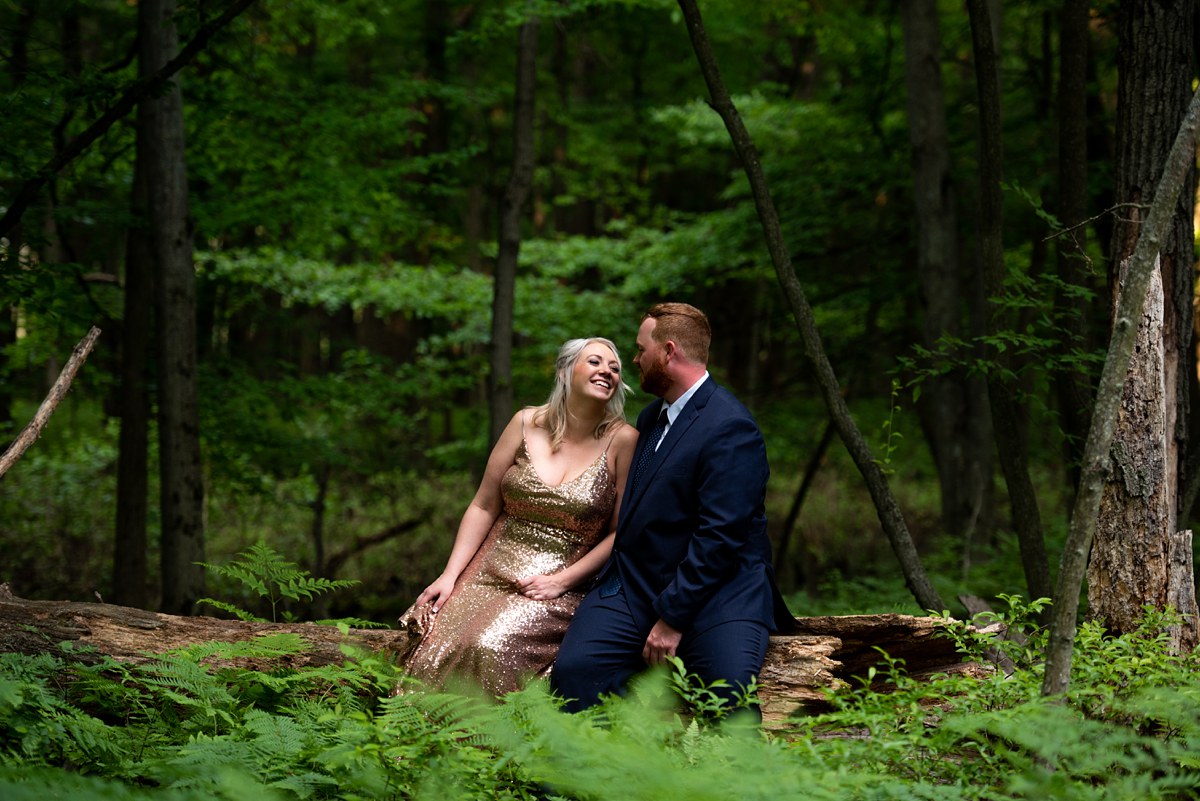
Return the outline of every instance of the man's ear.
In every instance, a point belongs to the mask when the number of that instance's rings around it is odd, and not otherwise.
[[[665,356],[668,361],[677,354],[677,347],[673,340],[668,340],[662,344],[662,346]]]

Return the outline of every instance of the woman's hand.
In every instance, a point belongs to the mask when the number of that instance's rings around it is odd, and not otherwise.
[[[526,597],[536,600],[551,600],[559,597],[570,589],[558,574],[537,575],[516,581],[516,587]]]
[[[440,607],[449,596],[454,587],[455,579],[442,575],[427,587],[418,597],[416,601],[417,606],[427,603],[432,603],[431,611],[436,614]]]

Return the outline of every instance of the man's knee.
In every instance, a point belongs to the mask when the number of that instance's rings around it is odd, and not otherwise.
[[[723,696],[732,698],[744,693],[761,670],[769,639],[769,633],[765,626],[756,623],[734,622],[718,626],[684,642],[681,655],[687,670],[696,673],[707,685],[722,679],[729,688],[718,693]]]

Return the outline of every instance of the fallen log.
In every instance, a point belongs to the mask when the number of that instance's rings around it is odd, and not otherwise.
[[[263,671],[337,664],[347,659],[342,646],[350,644],[378,653],[395,654],[407,650],[409,634],[401,629],[352,629],[344,635],[337,627],[307,623],[268,623],[170,615],[103,603],[26,600],[13,595],[7,584],[0,584],[0,651],[33,654],[50,653],[91,664],[104,657],[140,664],[163,652],[205,642],[245,642],[277,633],[293,633],[305,641],[305,650],[283,657],[237,658],[237,667]],[[876,647],[903,661],[910,676],[965,669],[950,639],[937,636],[938,619],[896,614],[796,618],[796,632],[772,636],[760,679],[760,696],[765,724],[771,725],[798,714],[812,713],[828,704],[826,691],[847,686],[883,660]]]

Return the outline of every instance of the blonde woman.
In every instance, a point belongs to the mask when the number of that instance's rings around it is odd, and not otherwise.
[[[403,660],[408,673],[436,687],[453,678],[472,680],[497,697],[521,686],[528,677],[548,673],[568,625],[591,580],[609,558],[620,501],[638,434],[624,419],[624,398],[629,389],[622,379],[620,358],[612,341],[596,337],[570,340],[559,351],[553,390],[544,406],[523,409],[512,418],[490,454],[484,477],[460,524],[451,554],[442,573],[422,592],[400,622],[420,635],[420,643]]]

